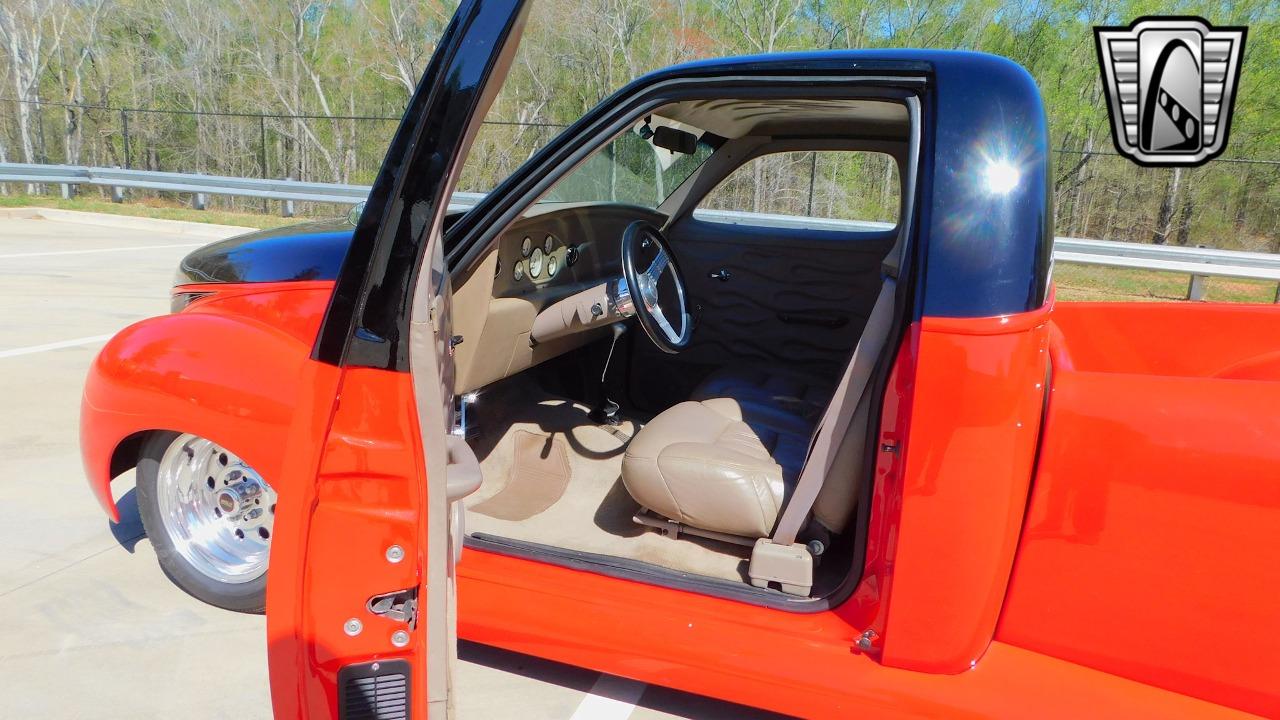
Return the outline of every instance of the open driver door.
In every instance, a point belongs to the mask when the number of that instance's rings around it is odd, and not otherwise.
[[[453,423],[452,347],[461,340],[450,333],[450,281],[443,258],[442,229],[449,199],[473,137],[505,77],[527,15],[528,0],[463,0],[441,39],[400,124],[355,231],[311,356],[301,369],[303,390],[294,407],[275,519],[267,597],[267,622],[273,710],[276,718],[449,718],[450,667],[456,651],[453,568],[462,548],[460,499],[480,486],[479,464],[468,446],[450,433]]]

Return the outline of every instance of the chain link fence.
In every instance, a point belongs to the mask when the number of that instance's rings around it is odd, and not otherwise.
[[[202,112],[26,102],[28,132],[34,163],[61,164],[351,184],[372,184],[388,147],[401,116],[343,116],[256,114],[221,112]],[[566,126],[557,124],[497,121],[484,122],[463,176],[461,191],[484,191],[503,178]],[[9,148],[7,161],[26,162],[16,101],[0,99],[0,147]],[[230,205],[252,207],[252,200],[225,198],[218,201]]]
[[[0,99],[0,147],[9,148],[9,161],[26,161],[19,124],[20,106],[29,113],[28,133],[35,162],[358,184],[372,183],[400,119],[398,115],[338,116],[299,116],[108,107],[39,102],[21,103]],[[1061,149],[1055,151],[1053,182],[1058,236],[1280,252],[1280,160],[1221,158],[1197,169],[1142,168],[1111,150]],[[463,173],[459,190],[484,193],[562,130],[565,124],[491,120],[483,125]],[[847,196],[838,203],[823,195],[833,188],[828,176],[850,181],[837,190],[844,196],[858,192],[859,173],[836,172],[817,163],[796,162],[795,173],[813,175],[791,182],[809,194],[795,199],[797,214],[823,215],[823,208],[850,207]],[[257,200],[226,198],[217,201],[231,207],[261,207]]]

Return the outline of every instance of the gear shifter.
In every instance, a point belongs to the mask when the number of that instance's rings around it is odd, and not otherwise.
[[[620,407],[617,403],[607,398],[607,378],[610,365],[620,337],[626,332],[627,327],[626,323],[616,323],[611,326],[612,332],[612,337],[599,379],[599,382],[591,399],[593,407],[588,416],[590,420],[598,424],[617,425],[621,422],[619,415]]]

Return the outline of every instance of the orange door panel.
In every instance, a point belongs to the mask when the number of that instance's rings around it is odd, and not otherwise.
[[[273,700],[276,717],[338,717],[338,673],[343,665],[404,660],[421,677],[409,677],[411,717],[426,717],[424,687],[412,685],[425,682],[425,648],[408,621],[372,613],[368,602],[375,596],[408,590],[415,599],[424,579],[425,551],[418,538],[425,537],[426,484],[419,444],[412,384],[409,374],[364,368],[343,370],[308,361],[306,386],[314,390],[298,409],[315,422],[299,424],[288,443],[286,477],[296,479],[280,492],[276,527],[294,531],[274,535],[268,590],[268,631]],[[317,419],[333,417],[328,427]]]

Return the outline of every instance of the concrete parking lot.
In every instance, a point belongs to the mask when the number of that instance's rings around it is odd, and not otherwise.
[[[232,228],[82,214],[0,210],[0,479],[0,679],[0,718],[270,718],[263,617],[235,614],[204,605],[173,587],[160,571],[132,504],[131,476],[115,482],[125,521],[113,527],[93,500],[84,481],[78,453],[78,415],[81,386],[89,364],[106,337],[138,319],[168,311],[168,290],[177,261],[194,247],[240,231]],[[473,644],[463,644],[455,677],[459,717],[473,719],[766,718],[772,715]]]

